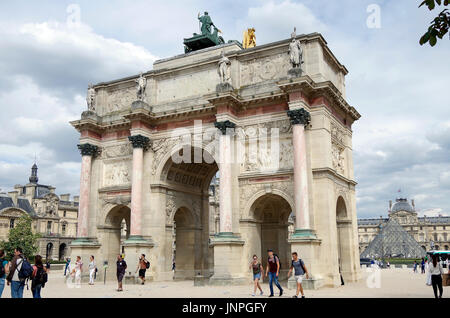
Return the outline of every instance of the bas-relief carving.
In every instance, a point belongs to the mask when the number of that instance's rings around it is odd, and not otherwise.
[[[330,128],[331,132],[332,150],[332,163],[333,167],[337,172],[341,174],[345,174],[345,162],[346,164],[345,155],[345,140],[346,132],[335,123],[331,122]]]
[[[131,171],[130,167],[131,161],[124,161],[126,162],[121,162],[105,163],[104,168],[104,179],[103,177],[104,182],[103,186],[107,187],[108,186],[113,186],[127,184],[131,182]]]
[[[130,156],[132,153],[132,148],[131,143],[127,143],[123,144],[117,145],[106,147],[105,146],[102,150],[102,154],[101,158],[104,159],[114,158],[121,157]]]
[[[103,115],[113,112],[115,112],[127,109],[131,107],[132,102],[136,100],[136,88],[134,87],[123,89],[119,89],[109,92],[106,104],[103,110]]]
[[[286,53],[281,53],[279,54],[270,56],[262,58],[250,60],[251,61],[242,62],[240,72],[241,76],[240,81],[241,86],[249,85],[260,82],[285,77],[290,66],[289,57]]]
[[[294,168],[293,167],[292,139],[283,135],[291,134],[292,126],[288,120],[281,120],[245,126],[238,134],[241,142],[245,141],[245,150],[241,167],[241,172],[273,170],[274,168],[277,170]],[[279,155],[277,162],[272,162],[271,149],[271,138],[272,129],[278,129],[278,133],[280,137],[279,142]],[[260,137],[267,138],[267,145],[262,146],[257,139]]]

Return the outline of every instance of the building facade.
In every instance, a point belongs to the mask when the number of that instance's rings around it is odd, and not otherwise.
[[[380,231],[380,225],[383,226],[392,218],[396,220],[403,228],[407,232],[414,238],[424,251],[437,250],[449,250],[450,244],[450,216],[425,217],[418,217],[415,207],[414,199],[410,202],[405,198],[398,198],[393,205],[391,200],[389,203],[388,218],[358,219],[359,249],[361,254],[377,235]]]
[[[346,281],[356,281],[360,277],[352,151],[352,125],[361,115],[345,101],[345,76],[348,71],[335,57],[320,34],[315,33],[245,49],[236,40],[154,62],[151,72],[90,86],[88,97],[88,109],[72,124],[80,133],[81,170],[80,201],[77,240],[71,243],[72,254],[86,258],[92,254],[98,261],[110,264],[107,275],[113,279],[116,255],[123,249],[131,271],[126,274],[133,277],[139,254],[146,253],[152,264],[149,275],[155,280],[190,279],[201,276],[212,284],[241,284],[251,280],[248,265],[254,253],[265,260],[269,248],[277,252],[287,272],[291,252],[297,251],[310,269],[312,278],[304,282],[312,288],[341,285],[340,270]],[[218,192],[210,193],[211,180],[218,174]],[[126,240],[121,244],[122,224],[126,224]],[[174,255],[176,264],[175,275],[172,269]],[[267,153],[273,150],[276,159]]]
[[[71,202],[70,198],[70,194],[56,195],[54,187],[40,184],[38,182],[37,167],[34,163],[28,185],[16,185],[13,192],[5,193],[0,193],[0,240],[8,240],[9,229],[13,228],[18,218],[24,215],[29,215],[32,219],[32,229],[34,233],[39,233],[41,237],[38,240],[38,254],[48,259],[55,260],[62,260],[70,254],[69,247],[70,242],[76,237],[77,227],[78,205],[78,196],[75,196]]]

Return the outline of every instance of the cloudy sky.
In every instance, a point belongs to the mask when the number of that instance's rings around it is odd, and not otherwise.
[[[447,37],[433,48],[418,45],[418,40],[434,16],[425,8],[418,9],[419,1],[313,0],[187,1],[111,0],[79,1],[46,0],[34,1],[17,0],[0,2],[0,190],[9,192],[16,183],[26,184],[36,153],[39,169],[40,183],[57,186],[57,193],[79,193],[80,156],[76,147],[79,135],[67,122],[77,119],[85,108],[85,96],[88,83],[96,83],[126,76],[151,69],[153,60],[183,53],[182,40],[198,30],[197,13],[207,10],[224,34],[224,38],[241,40],[243,30],[251,25],[256,28],[257,45],[288,38],[294,25],[299,33],[322,32],[335,56],[351,71],[346,79],[347,99],[363,116],[354,126],[354,158],[357,187],[358,217],[377,217],[387,214],[388,201],[402,195],[414,199],[421,214],[435,215],[440,213],[450,215],[450,127],[449,64],[450,42]],[[376,15],[373,4],[380,9],[380,20],[372,20]]]

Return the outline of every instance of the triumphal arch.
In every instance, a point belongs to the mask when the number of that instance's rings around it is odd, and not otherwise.
[[[215,34],[203,27],[202,33],[184,41],[187,53],[156,61],[151,71],[121,79],[88,86],[88,109],[72,125],[81,133],[79,147],[82,158],[78,228],[77,239],[71,244],[72,258],[80,254],[86,263],[89,255],[94,255],[99,266],[106,260],[109,264],[107,275],[115,278],[115,261],[118,254],[123,252],[128,265],[127,276],[134,277],[139,255],[145,253],[152,266],[147,274],[154,280],[197,279],[212,284],[241,284],[251,281],[249,263],[254,253],[265,261],[268,249],[273,249],[279,256],[283,267],[281,280],[289,268],[291,252],[297,251],[313,275],[305,284],[312,288],[328,285],[341,285],[340,273],[346,281],[353,281],[359,278],[359,262],[355,194],[352,154],[352,124],[361,116],[345,100],[345,76],[348,71],[335,57],[320,34],[298,35],[294,32],[288,39],[244,49],[238,41],[208,41]],[[216,209],[210,208],[212,195],[217,199]],[[217,185],[213,194],[210,187],[212,179]]]

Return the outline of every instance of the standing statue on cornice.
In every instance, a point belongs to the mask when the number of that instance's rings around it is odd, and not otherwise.
[[[93,84],[89,84],[87,92],[87,96],[86,101],[87,101],[88,111],[95,111],[95,102],[96,92],[93,86]]]
[[[294,32],[291,35],[292,40],[290,44],[289,43],[289,48],[290,62],[292,66],[292,68],[296,69],[297,68],[301,69],[301,64],[304,63],[303,58],[303,52],[300,41],[296,39],[296,28],[294,28]]]
[[[139,78],[134,81],[137,83],[137,89],[136,87],[137,93],[136,91],[137,97],[137,98],[139,101],[143,101],[145,97],[147,83],[147,79],[143,76],[143,74],[141,71]]]
[[[218,63],[219,65],[219,70],[220,80],[221,84],[230,84],[231,86],[231,61],[225,55],[224,51],[222,51],[222,56]]]

